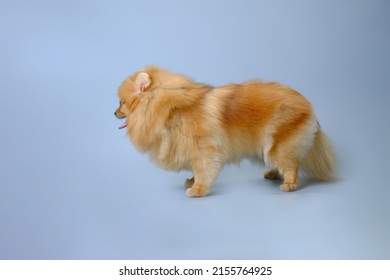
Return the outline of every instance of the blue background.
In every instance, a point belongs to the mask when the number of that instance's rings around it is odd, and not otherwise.
[[[0,1],[0,259],[390,259],[390,254],[389,111],[390,35],[390,1],[245,1],[241,0],[229,1],[17,1]],[[322,126],[333,141],[338,153],[340,181],[335,183],[321,183],[304,180],[299,192],[281,193],[277,183],[262,179],[262,167],[252,165],[245,161],[239,166],[227,166],[221,173],[210,196],[200,199],[186,198],[183,183],[189,172],[176,173],[160,170],[148,161],[148,156],[138,154],[125,136],[117,127],[122,123],[112,115],[118,104],[116,91],[123,78],[147,64],[155,64],[189,76],[200,82],[217,85],[256,78],[281,82],[298,90],[313,103]]]

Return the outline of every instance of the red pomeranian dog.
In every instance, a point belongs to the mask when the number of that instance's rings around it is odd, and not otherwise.
[[[300,168],[307,175],[320,180],[327,181],[332,180],[335,169],[335,156],[330,142],[320,127],[311,105],[301,94],[286,86],[276,83],[266,83],[258,81],[250,81],[239,84],[231,84],[220,87],[213,87],[195,82],[188,78],[150,65],[137,72],[123,82],[119,89],[120,106],[115,113],[117,118],[126,118],[125,123],[119,128],[127,128],[127,133],[132,142],[139,151],[149,153],[153,161],[162,168],[169,170],[192,170],[194,177],[186,180],[187,195],[191,197],[200,197],[207,194],[223,166],[228,163],[237,163],[246,158],[256,158],[265,163],[268,168],[263,175],[266,179],[283,179],[281,191],[295,191],[298,186],[298,172]]]

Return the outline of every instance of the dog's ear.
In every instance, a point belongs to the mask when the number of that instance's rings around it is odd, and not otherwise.
[[[146,73],[145,72],[141,72],[137,75],[136,80],[136,84],[138,88],[138,93],[141,93],[150,86],[151,82],[150,76]]]

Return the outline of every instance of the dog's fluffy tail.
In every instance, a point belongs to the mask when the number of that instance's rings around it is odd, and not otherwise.
[[[305,158],[302,160],[301,165],[303,172],[309,176],[322,181],[332,181],[336,179],[335,175],[336,169],[336,164],[335,153],[332,145],[329,139],[320,128],[316,133],[313,145],[309,150]]]

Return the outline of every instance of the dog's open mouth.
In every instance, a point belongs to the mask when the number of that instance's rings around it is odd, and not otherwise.
[[[128,122],[126,117],[126,120],[122,125],[118,127],[118,129],[122,129],[126,127],[127,127]]]

